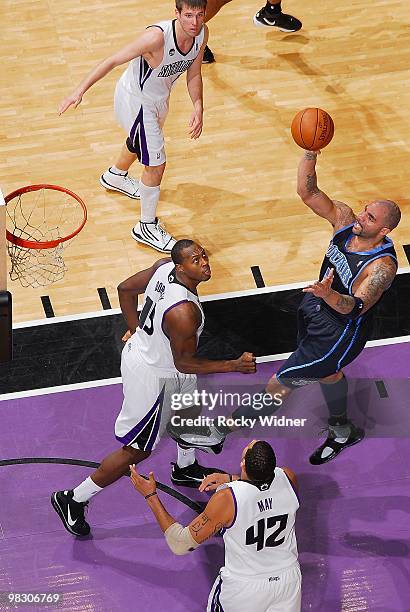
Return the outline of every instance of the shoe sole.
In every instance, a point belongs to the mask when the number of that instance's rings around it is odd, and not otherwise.
[[[125,191],[117,187],[110,185],[104,180],[103,175],[102,175],[99,180],[100,184],[106,189],[110,191],[114,191],[119,192],[127,196],[132,199],[140,199],[140,195],[132,195]]]
[[[205,452],[209,454],[214,454],[216,455],[221,453],[223,449],[223,443],[217,443],[209,446],[192,443],[189,443],[181,439],[176,439],[169,436],[174,439],[181,448],[194,448],[201,451]]]
[[[203,481],[201,480],[193,480],[191,481],[179,480],[171,476],[171,482],[177,486],[182,486],[197,489],[201,483]]]
[[[152,248],[158,251],[164,253],[169,254],[171,253],[171,249],[167,250],[154,245],[148,241],[141,237],[132,229],[131,232],[131,237],[136,241]]]
[[[51,494],[51,503],[55,511],[56,511],[60,518],[65,528],[69,533],[78,537],[85,537],[90,534],[80,534],[72,530],[70,526],[66,521],[63,511],[60,506],[56,498],[56,493]]]
[[[257,21],[256,16],[253,17],[253,22],[256,27],[267,28],[271,28],[269,29],[275,28],[280,31],[286,33],[291,33],[299,31],[302,28],[294,29],[285,29],[275,25],[270,25],[262,23],[258,20]]]
[[[321,465],[328,462],[333,460],[344,450],[349,447],[353,446],[358,443],[362,441],[364,439],[365,435],[363,435],[360,439],[356,440],[355,441],[348,444],[346,444],[341,448],[338,451],[335,455],[331,455],[323,460],[319,463],[312,463],[310,459],[309,457],[309,462],[313,465]]]
[[[172,483],[178,486],[184,486],[192,488],[198,488],[202,481],[202,479],[193,479],[191,480],[179,479],[176,477],[171,473],[171,477],[170,478]],[[224,471],[224,470],[216,468],[206,468],[212,470],[210,473],[228,473]]]

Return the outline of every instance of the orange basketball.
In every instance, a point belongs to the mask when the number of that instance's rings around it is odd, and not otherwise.
[[[306,108],[296,114],[291,125],[291,130],[292,136],[297,145],[306,150],[316,151],[325,147],[329,144],[333,137],[334,133],[334,124],[330,115],[325,111],[319,108]]]

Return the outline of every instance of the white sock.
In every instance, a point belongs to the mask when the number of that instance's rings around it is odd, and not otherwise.
[[[78,485],[73,491],[74,495],[73,496],[74,501],[79,502],[85,502],[87,501],[96,494],[100,492],[103,488],[95,484],[91,477],[88,478]]]
[[[115,166],[110,167],[110,171],[117,175],[124,176],[127,174],[127,171],[119,169],[114,165]]]
[[[177,443],[177,448],[178,454],[177,463],[178,467],[183,468],[193,464],[195,460],[195,448],[182,449]]]
[[[153,187],[147,186],[140,181],[139,186],[140,198],[141,212],[140,221],[144,223],[151,223],[155,222],[157,205],[159,200],[160,194],[160,187],[158,186]]]

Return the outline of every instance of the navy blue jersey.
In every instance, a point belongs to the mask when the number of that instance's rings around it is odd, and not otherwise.
[[[394,260],[397,266],[397,257],[393,243],[390,238],[386,237],[381,245],[371,250],[363,252],[351,252],[347,250],[347,246],[354,235],[352,231],[353,224],[352,224],[337,231],[330,242],[321,267],[319,279],[322,280],[330,268],[334,268],[334,279],[332,284],[332,288],[342,294],[347,295],[353,295],[352,287],[355,281],[366,266],[375,260],[382,257],[389,256]]]

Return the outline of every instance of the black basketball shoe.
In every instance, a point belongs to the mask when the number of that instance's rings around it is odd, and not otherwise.
[[[300,30],[303,24],[296,18],[290,15],[280,12],[276,13],[265,6],[257,12],[253,19],[254,24],[259,27],[275,27],[281,31],[286,32],[294,32]]]
[[[354,424],[349,421],[350,431],[348,437],[340,437],[340,430],[338,433],[337,427],[331,426],[322,431],[329,433],[325,441],[309,458],[310,463],[314,465],[319,465],[332,460],[343,450],[348,447],[358,443],[364,438],[365,434],[364,430],[355,426]]]
[[[205,46],[204,53],[202,63],[205,64],[215,63],[215,58],[213,53],[207,45]]]
[[[88,505],[88,502],[76,502],[73,498],[73,490],[67,490],[54,492],[51,496],[51,504],[61,519],[66,530],[72,534],[78,536],[87,536],[90,532],[90,526],[85,520],[85,509]]]
[[[178,486],[183,486],[193,488],[198,488],[204,478],[210,474],[217,472],[220,473],[225,473],[224,471],[216,468],[208,468],[200,465],[196,459],[194,463],[184,468],[180,468],[176,463],[172,463],[171,479],[172,483]]]

